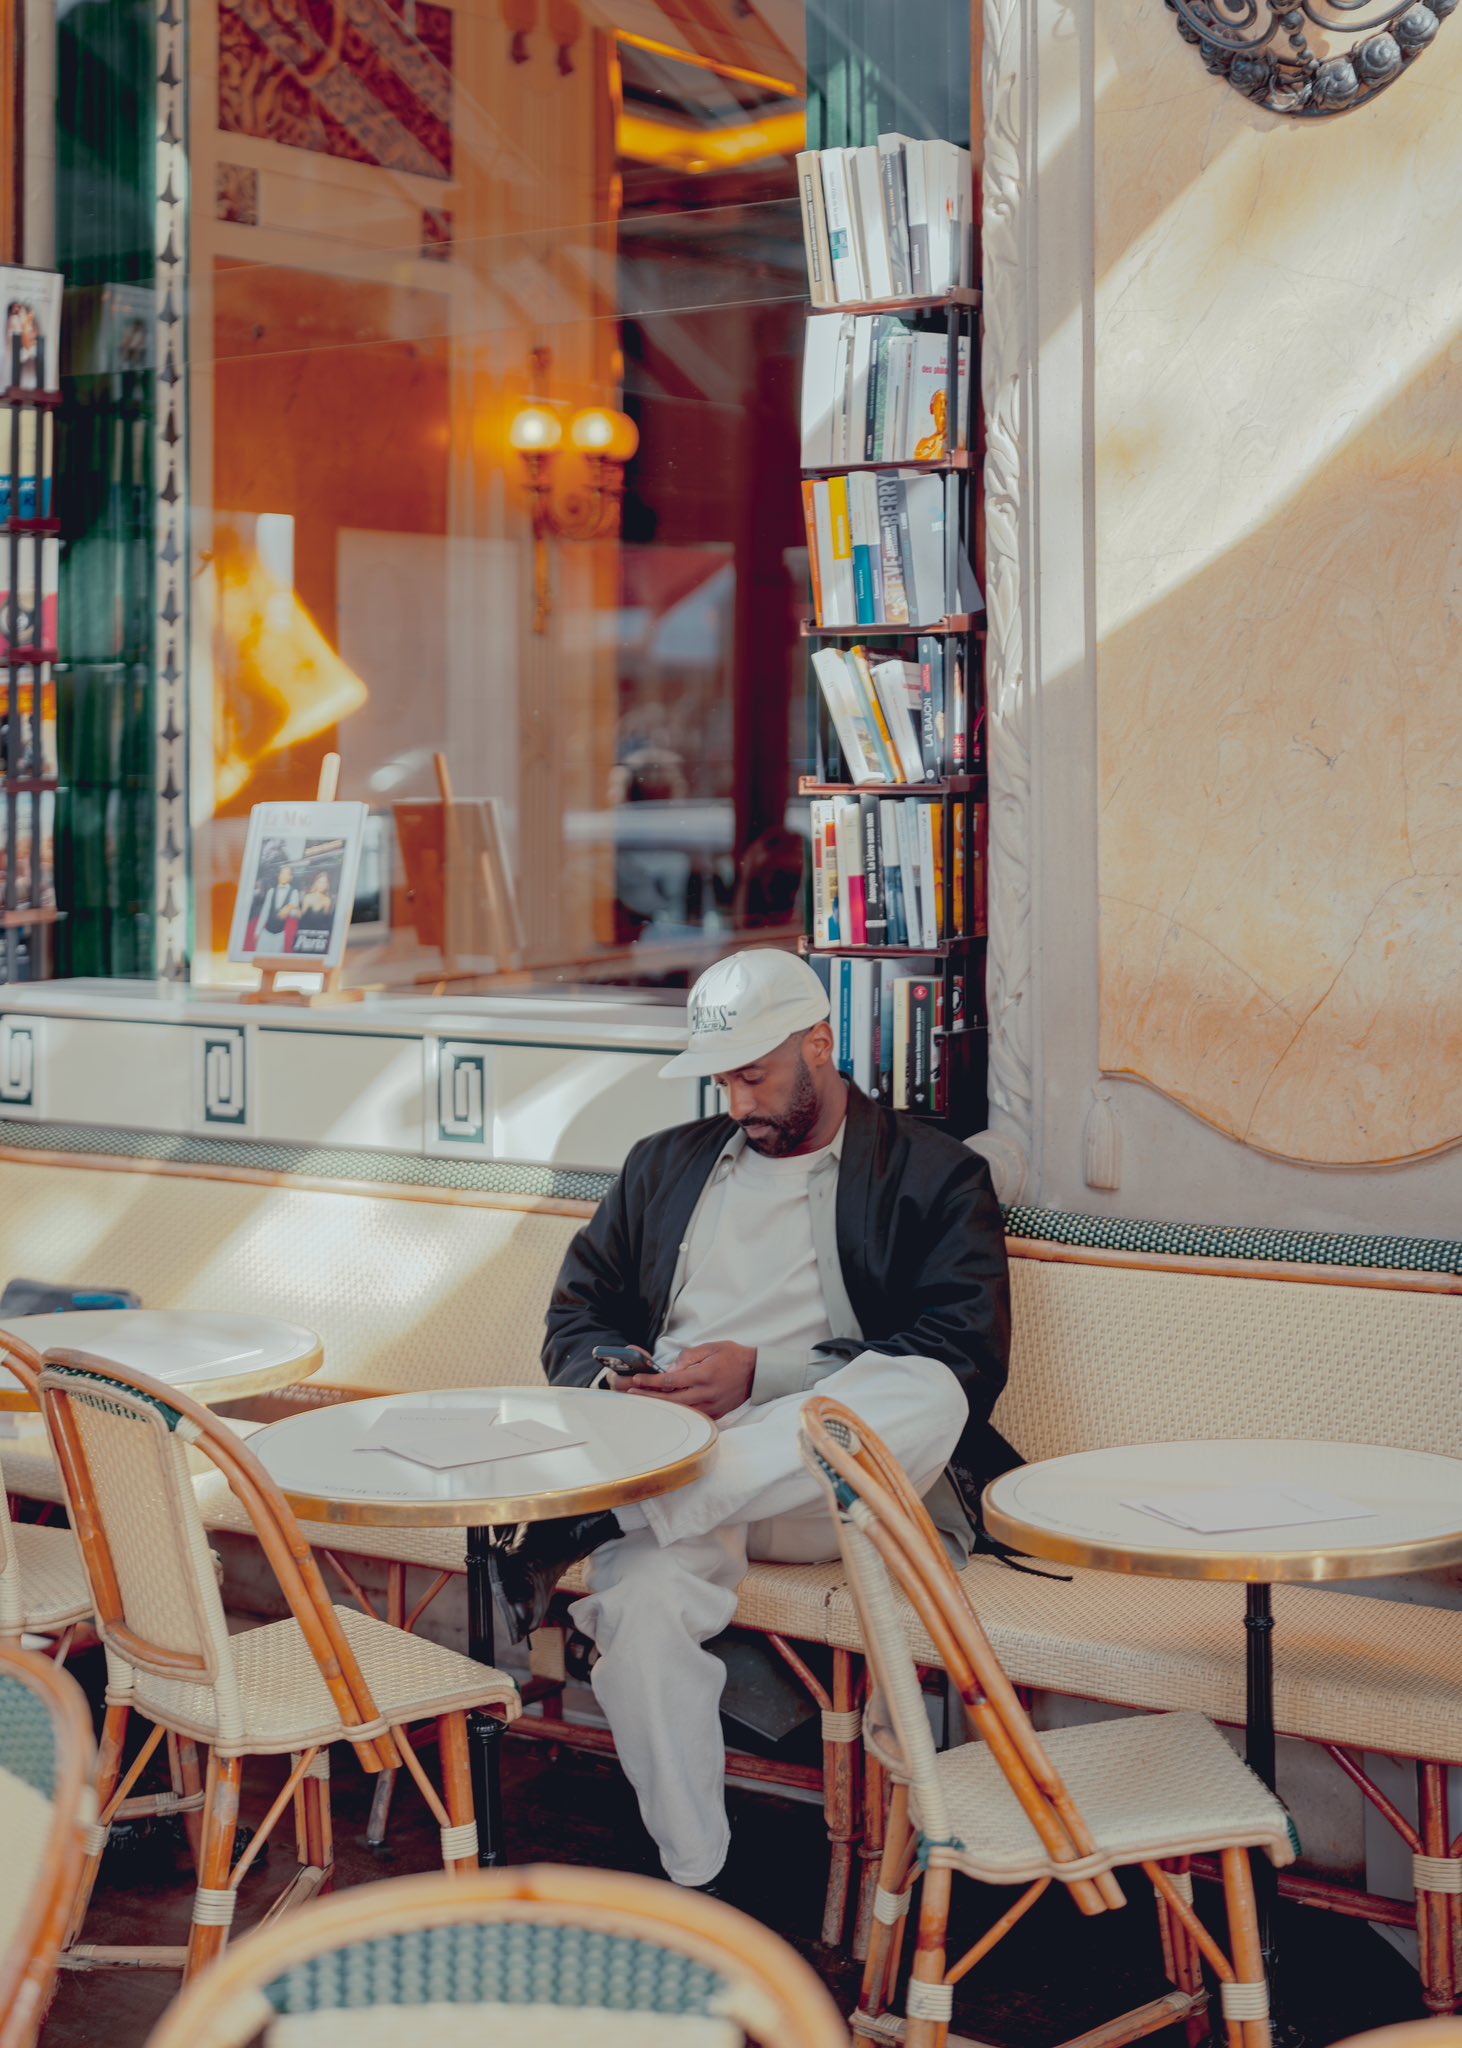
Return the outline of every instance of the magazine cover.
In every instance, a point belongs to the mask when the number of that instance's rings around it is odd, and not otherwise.
[[[259,804],[252,811],[229,948],[230,960],[263,966],[329,970],[340,965],[344,954],[368,809],[360,802]]]
[[[0,311],[3,317],[3,358],[0,362],[0,385],[20,391],[59,390],[59,347],[63,279],[58,272],[0,267]],[[51,510],[50,416],[21,411],[14,441],[7,430],[0,442],[0,519],[49,517]]]
[[[43,658],[48,658],[57,645],[58,615],[59,543],[53,536],[38,540],[33,536],[25,536],[18,547],[19,586],[14,606],[9,585],[10,548],[0,549],[0,659],[11,654],[11,632],[15,633],[15,647],[43,650]],[[40,577],[40,590],[36,588],[38,566]]]

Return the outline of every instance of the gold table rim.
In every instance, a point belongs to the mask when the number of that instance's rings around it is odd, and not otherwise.
[[[306,1520],[338,1527],[456,1528],[498,1526],[581,1515],[613,1509],[678,1490],[698,1477],[716,1450],[720,1430],[706,1417],[711,1433],[705,1444],[658,1467],[619,1478],[521,1495],[508,1493],[456,1501],[343,1500],[286,1486],[272,1471],[269,1475],[297,1515]],[[409,1399],[424,1393],[461,1393],[550,1392],[552,1388],[488,1387],[478,1388],[423,1389],[388,1398]],[[249,1447],[259,1456],[259,1438],[305,1418],[285,1416],[256,1434]],[[560,1388],[557,1392],[584,1393],[598,1390]]]
[[[1051,1563],[1091,1567],[1119,1574],[1241,1583],[1312,1583],[1384,1577],[1438,1568],[1462,1561],[1462,1512],[1455,1532],[1370,1546],[1334,1542],[1311,1550],[1268,1551],[1240,1546],[1182,1550],[1165,1549],[1160,1544],[1116,1543],[1060,1532],[1001,1508],[992,1496],[1002,1483],[1043,1465],[1053,1466],[1095,1454],[1089,1450],[1031,1462],[988,1481],[982,1496],[982,1515],[989,1536],[1015,1550]],[[1429,1459],[1445,1458],[1445,1453],[1411,1451],[1401,1446],[1366,1446],[1319,1438],[1327,1447],[1400,1451],[1404,1455]],[[1261,1438],[1252,1441],[1270,1445],[1312,1441],[1307,1439]],[[1155,1444],[1103,1447],[1114,1452],[1162,1447]],[[1243,1439],[1193,1439],[1188,1448],[1207,1442],[1230,1444]]]
[[[275,1322],[278,1327],[296,1329],[312,1340],[312,1347],[290,1360],[282,1360],[197,1384],[181,1379],[163,1383],[209,1407],[245,1399],[292,1386],[316,1374],[324,1362],[324,1346],[318,1334],[302,1326],[262,1317],[251,1320]],[[10,1388],[0,1381],[0,1412],[38,1413],[38,1409],[19,1382]],[[4,1337],[0,1332],[0,1371],[5,1370]],[[106,1350],[92,1346],[92,1355],[105,1360]],[[49,1352],[41,1354],[43,1363],[51,1356]],[[145,1366],[135,1365],[132,1369],[146,1371]]]

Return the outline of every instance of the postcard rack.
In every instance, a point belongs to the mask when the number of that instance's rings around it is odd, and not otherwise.
[[[53,496],[54,414],[60,403],[60,392],[48,390],[42,353],[54,344],[42,340],[23,389],[21,340],[11,336],[4,389],[0,391],[0,461],[8,483],[0,532],[4,547],[5,586],[0,601],[0,847],[3,870],[0,923],[4,941],[0,977],[6,982],[44,978],[49,969],[48,927],[57,923],[52,847],[58,778],[55,752],[56,562],[61,528]]]

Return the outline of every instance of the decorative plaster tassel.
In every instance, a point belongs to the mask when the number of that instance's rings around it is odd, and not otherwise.
[[[1085,1126],[1085,1182],[1094,1189],[1117,1190],[1120,1184],[1121,1135],[1109,1085],[1100,1081],[1091,1090],[1092,1100]]]

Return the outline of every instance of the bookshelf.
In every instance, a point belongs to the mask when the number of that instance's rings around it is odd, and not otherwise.
[[[54,380],[54,321],[41,333],[24,367],[20,334],[6,336],[5,386],[0,392],[0,536],[3,540],[4,591],[0,593],[0,857],[4,869],[0,896],[0,977],[5,983],[42,978],[49,970],[48,929],[61,919],[55,904],[54,815],[57,793],[55,690],[57,583],[60,525],[53,499],[55,414],[60,404],[60,392],[45,387]]]
[[[973,583],[979,478],[974,406],[979,380],[979,290],[963,285],[935,295],[818,303],[808,321],[841,317],[843,336],[809,334],[803,394],[803,483],[813,577],[813,612],[800,629],[809,654],[809,721],[815,770],[798,783],[811,808],[809,928],[800,948],[827,984],[837,1059],[878,1100],[967,1136],[985,1122],[985,857],[988,818],[983,707],[985,621]],[[930,580],[909,564],[910,478],[940,479],[918,503],[942,509],[942,605],[930,604]],[[834,521],[848,503],[848,548],[869,547],[854,593],[858,624],[836,617],[849,603],[846,582],[833,594],[827,573],[828,508],[814,494],[829,486]],[[929,337],[942,372],[944,450],[916,439],[910,409],[929,402],[930,351],[920,340]],[[902,664],[914,750],[895,727],[899,689],[894,664]],[[834,365],[826,409],[809,383]],[[849,674],[820,668],[820,649],[834,649]],[[884,493],[871,536],[866,510],[873,487]],[[844,337],[861,318],[873,323],[871,340]],[[902,539],[891,539],[891,508],[903,518]],[[916,371],[888,365],[902,347]],[[903,479],[903,503],[880,479]],[[930,433],[931,420],[921,411],[917,435]]]

